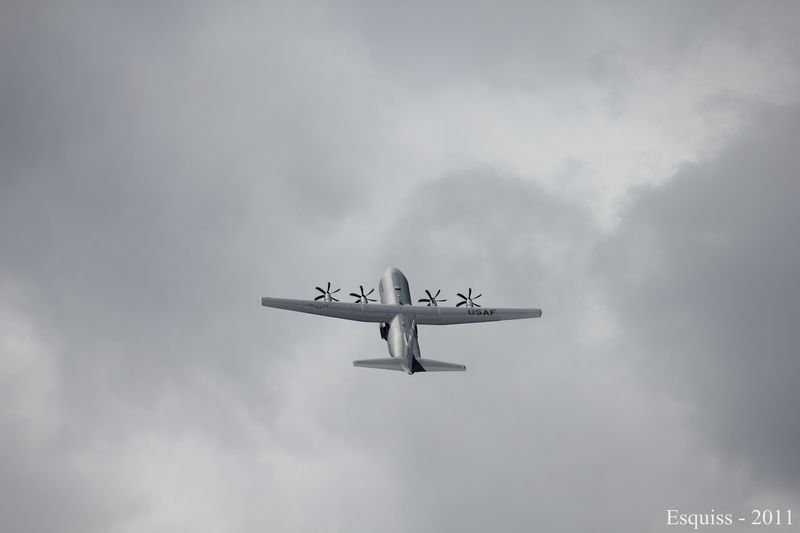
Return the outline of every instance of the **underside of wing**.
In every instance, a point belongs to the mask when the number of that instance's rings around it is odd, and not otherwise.
[[[530,308],[449,307],[396,305],[369,303],[353,303],[318,301],[302,300],[262,297],[262,306],[330,317],[364,322],[387,323],[396,315],[401,314],[413,317],[417,324],[438,325],[461,324],[535,318],[541,317],[542,309]]]
[[[430,310],[425,312],[414,313],[418,324],[439,325],[461,324],[537,318],[543,316],[540,308],[500,308],[476,307],[472,308],[466,307],[420,307],[419,309]]]
[[[262,297],[262,306],[292,311],[357,321],[382,323],[390,321],[399,311],[402,306],[394,305],[317,301]]]

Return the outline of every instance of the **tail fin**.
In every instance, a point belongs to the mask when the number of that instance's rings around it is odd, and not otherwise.
[[[403,360],[398,358],[381,358],[377,359],[373,359],[357,360],[353,361],[353,365],[357,367],[373,368],[390,370],[405,371],[403,364]]]
[[[418,359],[414,358],[414,372],[430,372],[453,371],[466,371],[466,366],[464,365],[452,363],[433,360],[424,358]]]

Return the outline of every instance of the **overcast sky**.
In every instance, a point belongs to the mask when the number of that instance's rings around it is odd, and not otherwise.
[[[447,2],[169,3],[35,2],[7,0],[0,5],[0,530],[19,533],[494,531],[668,532],[666,509],[750,517],[751,508],[793,509],[800,524],[800,331],[796,314],[800,293],[800,102],[800,9],[790,2]],[[347,294],[362,284],[371,289],[389,265],[405,271],[414,297],[439,288],[448,299],[472,286],[487,305],[542,307],[542,320],[419,329],[423,356],[466,364],[468,373],[413,375],[352,368],[351,360],[387,355],[376,326],[260,308],[259,296],[310,298],[329,279]]]

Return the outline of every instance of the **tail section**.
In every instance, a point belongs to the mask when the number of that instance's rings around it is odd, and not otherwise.
[[[464,365],[433,360],[412,358],[412,368],[409,370],[407,365],[408,361],[401,358],[381,358],[375,359],[356,360],[352,364],[357,367],[402,371],[412,374],[420,372],[464,371],[467,371]]]
[[[389,370],[406,371],[403,364],[404,360],[397,358],[381,358],[377,359],[373,359],[357,360],[353,361],[353,365],[357,367],[373,368]]]
[[[454,371],[466,371],[466,366],[464,365],[427,359],[424,358],[420,359],[415,358],[413,362],[413,372],[431,372]]]

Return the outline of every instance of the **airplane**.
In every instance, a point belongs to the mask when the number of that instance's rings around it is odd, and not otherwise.
[[[410,375],[420,372],[465,371],[465,365],[432,360],[421,356],[418,340],[417,325],[441,325],[488,322],[542,317],[542,310],[535,308],[486,308],[474,302],[481,294],[473,296],[471,287],[468,294],[456,293],[463,299],[454,307],[442,307],[437,304],[447,300],[438,298],[440,291],[433,295],[426,290],[428,298],[420,299],[417,303],[428,302],[425,306],[413,305],[408,282],[405,276],[398,268],[390,267],[383,275],[379,282],[380,304],[370,297],[374,289],[365,294],[362,285],[359,293],[349,293],[357,299],[355,303],[340,302],[334,295],[341,289],[332,290],[330,281],[325,289],[315,287],[321,294],[313,300],[302,300],[262,297],[262,306],[356,321],[379,323],[380,336],[388,344],[389,358],[355,360],[352,365],[359,367],[403,371]]]

